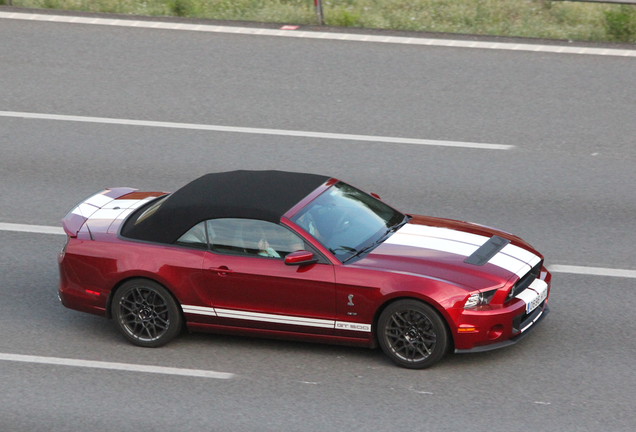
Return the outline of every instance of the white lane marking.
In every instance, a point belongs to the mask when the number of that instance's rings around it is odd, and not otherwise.
[[[30,119],[66,121],[152,127],[179,129],[198,130],[238,133],[300,137],[339,140],[405,144],[452,147],[495,150],[508,150],[515,147],[511,145],[433,140],[424,139],[376,136],[333,133],[290,130],[227,126],[170,122],[151,121],[79,116],[0,111],[0,117],[10,117]]]
[[[616,49],[604,49],[570,46],[488,42],[405,37],[391,36],[391,37],[360,34],[296,31],[208,25],[184,24],[178,24],[167,22],[160,22],[78,17],[20,13],[0,12],[0,18],[9,19],[79,24],[161,29],[169,30],[254,35],[311,39],[339,40],[360,42],[383,43],[477,49],[483,49],[549,53],[629,57],[636,57],[636,50]]]
[[[555,273],[563,273],[587,275],[619,277],[628,278],[636,278],[636,270],[618,269],[612,268],[590,267],[567,265],[561,265],[555,264],[547,267],[549,271]]]
[[[159,374],[220,379],[230,379],[234,377],[234,374],[206,370],[177,368],[169,367],[142,365],[112,362],[94,361],[64,358],[0,353],[0,360],[18,362],[79,367],[102,369],[137,372],[142,372]]]
[[[554,264],[547,267],[551,273],[563,273],[602,276],[636,278],[636,270],[579,266]],[[20,232],[46,234],[66,235],[62,228],[53,226],[31,225],[0,222],[0,231]]]
[[[48,226],[34,225],[30,225],[10,223],[4,223],[0,222],[0,231],[25,232],[29,233],[50,234],[61,235],[65,235],[64,230],[60,227]]]

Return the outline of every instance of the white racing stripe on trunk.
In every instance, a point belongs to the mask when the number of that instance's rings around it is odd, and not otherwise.
[[[102,208],[93,213],[88,219],[89,220],[101,219],[106,220],[115,220],[123,210],[119,209],[106,209]]]
[[[89,204],[96,207],[100,208],[109,203],[114,199],[103,195],[104,192],[109,192],[106,190],[102,192],[92,196],[84,201],[85,204]]]
[[[118,199],[110,202],[102,207],[104,209],[112,209],[118,207],[122,209],[132,208],[132,206],[136,205],[142,200],[132,199]]]
[[[72,214],[75,214],[81,216],[85,218],[88,218],[99,209],[99,208],[89,204],[86,204],[86,202],[83,202],[76,207],[72,210]]]
[[[177,368],[171,367],[154,366],[120,363],[63,358],[0,353],[0,360],[17,362],[67,366],[113,370],[124,371],[153,373],[157,374],[222,379],[231,379],[235,375],[231,373],[225,373],[206,370]]]

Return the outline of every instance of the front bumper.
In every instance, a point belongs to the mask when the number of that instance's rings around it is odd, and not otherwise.
[[[470,353],[484,352],[506,347],[515,344],[525,337],[546,317],[550,310],[546,302],[542,308],[537,308],[536,312],[530,315],[522,324],[523,331],[514,336],[509,339],[494,343],[478,346],[468,349],[455,349],[455,353],[461,353],[459,354]]]

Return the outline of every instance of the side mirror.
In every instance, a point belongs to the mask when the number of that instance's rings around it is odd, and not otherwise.
[[[372,192],[371,194],[370,192],[370,195],[378,199],[379,200],[381,200],[381,197],[377,194]]]
[[[317,263],[318,259],[313,257],[313,253],[305,250],[299,250],[301,251],[296,251],[289,254],[285,257],[284,261],[286,265],[304,265]]]

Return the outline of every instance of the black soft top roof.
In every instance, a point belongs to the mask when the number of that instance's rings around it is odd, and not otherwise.
[[[201,221],[217,218],[244,218],[264,220],[278,223],[282,215],[330,178],[326,176],[278,171],[240,171],[207,174],[187,184],[169,196],[153,214],[136,223],[137,219],[150,207],[144,206],[130,216],[122,228],[121,235],[128,238],[169,244],[173,243],[190,228]]]

